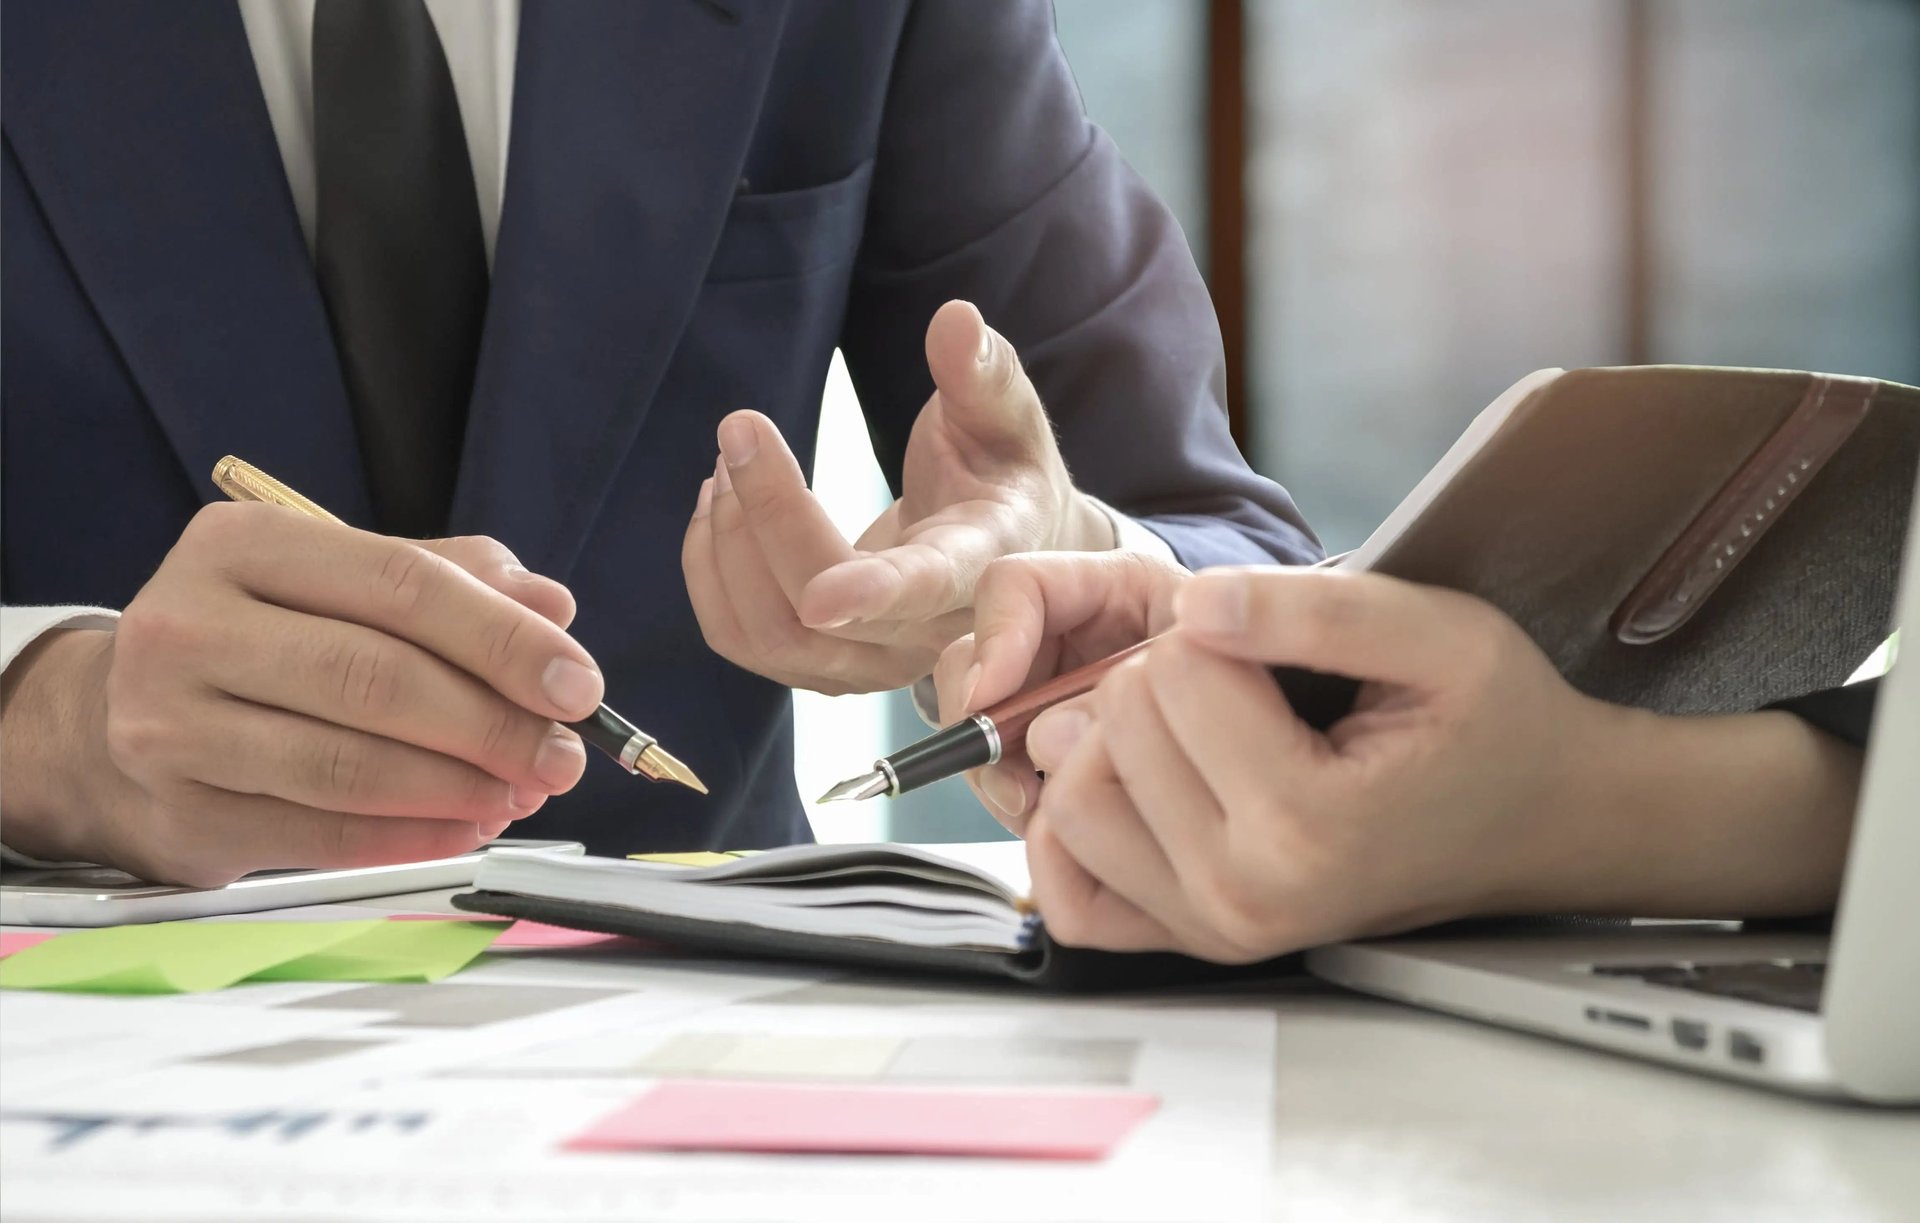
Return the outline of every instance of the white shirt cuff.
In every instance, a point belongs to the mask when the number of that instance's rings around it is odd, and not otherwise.
[[[1089,495],[1086,499],[1107,516],[1113,528],[1115,539],[1115,550],[1141,552],[1175,565],[1180,563],[1171,546],[1159,535],[1136,520]]]
[[[0,607],[0,672],[10,666],[21,653],[44,633],[58,629],[111,629],[120,614],[116,611],[92,606]],[[41,868],[67,867],[89,865],[84,863],[43,861],[11,850],[0,840],[0,861],[8,865]]]

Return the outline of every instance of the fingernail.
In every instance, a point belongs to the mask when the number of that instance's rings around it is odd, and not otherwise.
[[[535,775],[549,788],[549,792],[558,792],[572,786],[580,778],[585,766],[585,752],[581,742],[574,734],[556,727],[539,746],[533,766]]]
[[[1027,744],[1029,755],[1037,763],[1043,762],[1050,769],[1063,762],[1091,725],[1091,717],[1078,709],[1062,709],[1043,716],[1035,721],[1028,733]]]
[[[498,838],[511,826],[511,821],[498,821],[488,824],[478,824],[474,825],[478,842],[483,844]]]
[[[987,769],[981,775],[978,783],[985,798],[995,807],[1008,816],[1019,816],[1024,814],[1027,803],[1026,791],[1017,779],[995,769]]]
[[[710,477],[703,481],[700,487],[693,516],[698,519],[707,516],[711,510],[714,480]]]
[[[510,580],[517,582],[533,581],[537,576],[522,565],[515,563],[503,566],[502,573]]]
[[[1178,589],[1175,600],[1175,614],[1178,622],[1201,633],[1226,637],[1237,636],[1246,630],[1249,611],[1249,594],[1245,580],[1235,575],[1201,575]]]
[[[982,365],[987,365],[992,362],[994,350],[994,336],[992,331],[985,326],[984,321],[979,345],[976,355],[976,361]]]
[[[596,671],[572,659],[560,657],[549,662],[542,676],[542,690],[560,713],[574,719],[584,718],[592,712],[602,699],[605,683]]]
[[[967,671],[962,681],[960,695],[960,706],[963,711],[971,711],[973,707],[973,697],[983,670],[982,664],[974,663]]]
[[[721,452],[727,466],[738,466],[751,460],[757,452],[758,441],[757,432],[750,420],[739,418],[729,418],[719,426],[718,434]]]
[[[508,794],[508,805],[522,816],[533,813],[546,801],[548,795],[537,790],[518,786],[510,786]]]
[[[716,462],[714,481],[714,495],[725,495],[731,493],[732,487],[729,471],[727,465],[724,461]]]
[[[844,615],[806,625],[808,627],[820,630],[831,630],[841,628],[853,623],[854,617]]]

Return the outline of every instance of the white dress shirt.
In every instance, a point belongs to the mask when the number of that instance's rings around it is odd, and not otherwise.
[[[519,0],[424,0],[448,63],[474,177],[488,264],[492,264],[504,191],[520,8]],[[312,36],[315,0],[236,0],[309,253],[314,249],[317,194],[313,126]]]
[[[520,0],[424,0],[448,62],[474,176],[488,263],[491,268],[504,196],[520,8]],[[308,251],[314,249],[317,196],[313,129],[312,30],[315,0],[236,0]],[[42,633],[59,628],[109,628],[119,613],[107,608],[76,607],[0,607],[0,671]],[[1095,499],[1114,527],[1115,547],[1146,552],[1173,563],[1172,548],[1153,531]],[[924,718],[932,712],[930,685],[916,685],[914,702]],[[32,863],[1,846],[0,860]]]

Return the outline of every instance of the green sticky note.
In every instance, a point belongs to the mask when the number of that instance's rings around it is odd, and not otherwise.
[[[0,960],[0,987],[119,994],[159,994],[222,989],[243,981],[435,981],[465,966],[501,932],[498,925],[466,922],[395,922],[371,920],[346,922],[176,922],[82,930],[64,934]]]
[[[320,981],[433,982],[457,972],[485,950],[506,928],[497,922],[475,921],[426,921],[406,922],[378,921],[367,923],[375,928],[252,975],[250,981]]]

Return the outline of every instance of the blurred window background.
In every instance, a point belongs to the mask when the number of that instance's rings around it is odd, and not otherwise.
[[[1681,363],[1807,368],[1920,383],[1920,0],[1056,0],[1057,31],[1090,113],[1179,218],[1214,293],[1228,349],[1234,431],[1254,467],[1289,487],[1331,551],[1357,545],[1487,402],[1524,373],[1546,366]],[[824,699],[801,695],[802,771],[850,772],[924,730],[901,696]],[[820,811],[815,829],[824,839],[974,840],[1002,834],[956,781],[865,811]],[[855,532],[886,503],[843,375],[830,387],[819,460]],[[801,776],[808,796],[838,778]]]

